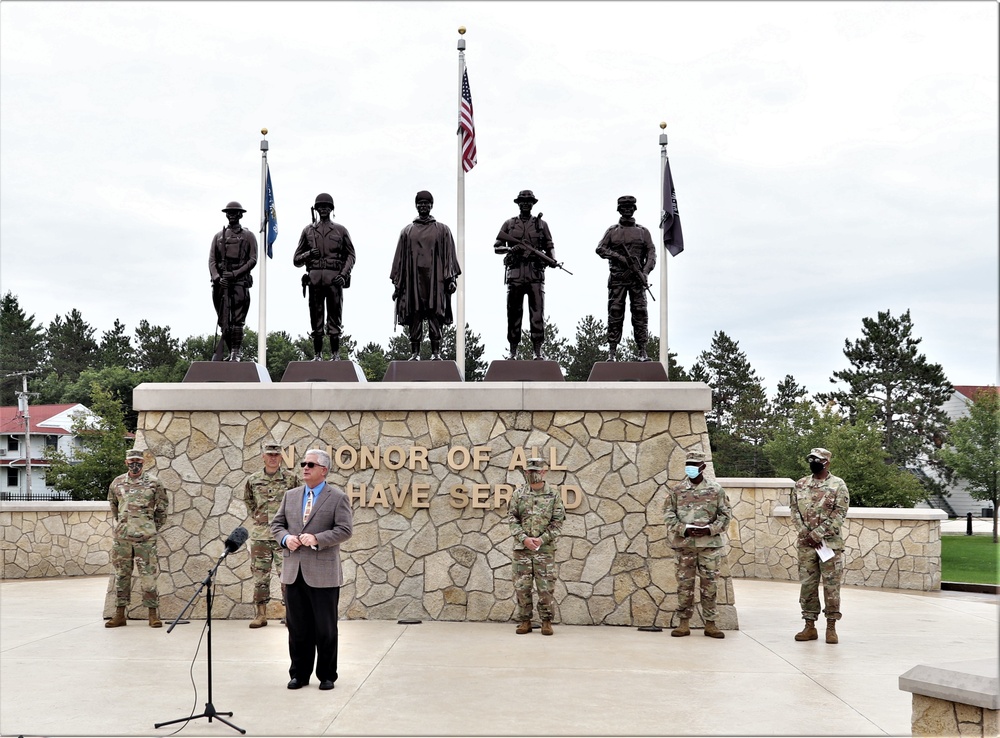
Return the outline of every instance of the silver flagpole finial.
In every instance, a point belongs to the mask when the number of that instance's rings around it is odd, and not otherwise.
[[[466,45],[464,38],[460,38],[457,43],[457,47],[460,52],[464,52]],[[466,32],[465,26],[460,26],[458,29],[458,33],[463,37]]]
[[[659,145],[663,146],[667,145],[667,135],[665,131],[667,124],[666,122],[660,122],[660,128],[664,132],[660,134],[659,141]]]

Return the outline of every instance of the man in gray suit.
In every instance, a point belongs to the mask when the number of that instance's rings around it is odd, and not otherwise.
[[[282,548],[283,562],[281,581],[286,587],[286,616],[290,661],[288,689],[297,689],[308,685],[314,666],[321,690],[332,690],[337,677],[338,617],[339,595],[343,580],[339,545],[349,539],[353,531],[353,515],[349,500],[344,491],[325,482],[331,461],[325,450],[309,449],[301,462],[304,485],[288,490],[272,520],[271,532]]]

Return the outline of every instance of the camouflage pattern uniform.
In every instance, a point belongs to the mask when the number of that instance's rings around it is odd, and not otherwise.
[[[841,532],[849,505],[849,494],[846,484],[841,478],[831,475],[820,481],[810,475],[799,479],[791,492],[790,503],[792,521],[798,531],[797,546],[800,582],[800,602],[803,620],[816,621],[820,613],[819,584],[822,577],[825,606],[824,615],[829,620],[840,620],[840,589],[843,578],[844,558],[843,554],[844,544]],[[817,551],[809,542],[824,542],[836,552],[833,558],[821,563]]]
[[[254,583],[254,604],[267,604],[270,600],[270,582],[272,565],[280,580],[282,557],[281,546],[273,537],[270,530],[270,523],[279,507],[285,492],[301,484],[294,472],[280,468],[275,474],[269,475],[264,471],[254,472],[246,481],[243,492],[243,499],[246,504],[252,522],[250,536],[250,565]]]
[[[540,620],[551,621],[554,615],[555,559],[555,543],[565,519],[565,509],[560,493],[547,483],[539,490],[532,490],[526,482],[513,494],[509,504],[508,519],[510,530],[514,540],[512,575],[517,607],[514,620],[523,622],[531,619],[533,605],[532,596],[532,584],[533,580],[538,592],[538,612]],[[528,538],[541,538],[541,546],[536,552],[525,547],[524,540]]]
[[[156,543],[156,536],[166,521],[168,500],[164,488],[153,474],[146,472],[134,479],[126,473],[115,478],[109,487],[108,500],[114,525],[112,552],[112,564],[115,570],[116,607],[126,607],[130,605],[133,559],[138,567],[143,596],[142,605],[148,608],[158,608],[157,579],[159,572]]]
[[[669,489],[664,508],[665,523],[668,533],[674,535],[671,544],[677,555],[677,573],[680,619],[691,620],[694,609],[694,582],[696,571],[699,578],[702,615],[705,621],[715,621],[717,617],[717,583],[720,564],[725,555],[724,533],[730,524],[732,512],[725,490],[716,481],[704,479],[696,484],[687,478]],[[698,537],[684,537],[685,527],[689,525],[709,525],[710,535]]]

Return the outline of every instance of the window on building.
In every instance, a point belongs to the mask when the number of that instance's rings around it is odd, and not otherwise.
[[[6,471],[6,479],[8,487],[19,487],[19,473],[17,469],[8,467]]]
[[[56,449],[58,446],[58,436],[54,434],[45,436],[45,445],[47,449]]]
[[[20,440],[15,436],[11,435],[7,437],[7,447],[9,452],[16,453],[20,451]]]

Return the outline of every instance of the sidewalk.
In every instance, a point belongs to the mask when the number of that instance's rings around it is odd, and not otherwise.
[[[964,518],[942,520],[940,529],[942,534],[966,534],[967,530],[967,520]],[[974,535],[992,535],[993,527],[993,523],[992,518],[973,518],[972,522]]]
[[[734,580],[741,631],[727,631],[725,640],[707,639],[697,630],[687,639],[617,627],[556,626],[555,637],[515,636],[513,624],[430,622],[405,627],[393,621],[341,621],[339,679],[333,692],[319,692],[316,681],[300,691],[286,690],[288,660],[284,628],[273,620],[267,628],[250,631],[245,620],[213,622],[213,704],[251,736],[394,735],[910,735],[911,694],[898,690],[898,677],[915,665],[996,656],[998,649],[998,598],[986,595],[844,588],[840,645],[792,640],[800,626],[797,583]],[[0,733],[4,736],[168,736],[182,724],[156,729],[152,725],[203,711],[207,698],[206,644],[191,667],[204,621],[155,630],[138,620],[120,629],[104,629],[101,614],[107,577],[0,582]],[[181,736],[239,736],[226,724],[202,718],[187,725]]]

